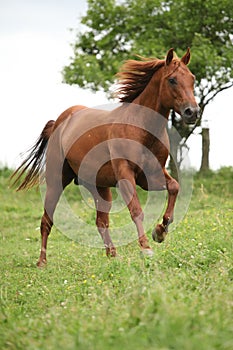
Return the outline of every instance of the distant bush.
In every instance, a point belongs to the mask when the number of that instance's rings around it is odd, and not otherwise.
[[[205,189],[209,192],[223,195],[223,192],[227,194],[227,193],[231,195],[233,194],[233,167],[223,167],[216,171],[214,171],[210,170],[206,172],[202,173],[198,173],[196,174],[194,179],[196,187],[200,186],[198,185],[203,185]]]
[[[7,178],[9,178],[13,172],[13,170],[8,168],[7,166],[3,166],[5,167],[0,167],[0,177]]]

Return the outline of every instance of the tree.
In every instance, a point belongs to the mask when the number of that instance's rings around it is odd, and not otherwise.
[[[108,93],[110,86],[114,80],[114,75],[118,70],[123,61],[136,54],[148,57],[163,57],[170,47],[174,47],[178,55],[182,55],[187,46],[191,47],[192,57],[190,68],[196,77],[195,91],[199,101],[200,111],[200,121],[195,127],[201,125],[201,120],[206,106],[217,94],[233,85],[232,59],[233,55],[233,9],[231,0],[170,0],[166,1],[158,0],[128,0],[123,1],[111,0],[88,0],[88,11],[81,21],[86,27],[85,33],[78,31],[75,43],[73,44],[74,54],[69,64],[63,69],[64,81],[70,84],[77,84],[81,87],[95,90],[102,89]],[[178,131],[182,130],[182,136],[186,141],[195,129],[184,128],[179,118],[173,115],[172,122]]]

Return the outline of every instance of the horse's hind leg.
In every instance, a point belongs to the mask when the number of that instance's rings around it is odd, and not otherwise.
[[[59,193],[52,188],[47,188],[45,197],[44,212],[41,221],[40,232],[41,230],[41,250],[39,259],[37,263],[37,267],[42,267],[47,263],[46,256],[47,242],[51,229],[53,225],[53,215],[55,208],[60,196],[61,192]]]
[[[63,190],[72,180],[75,176],[72,170],[69,166],[66,160],[65,160],[62,171],[62,177],[61,181],[56,180],[56,178],[52,179],[47,179],[47,186],[44,205],[44,212],[41,221],[41,250],[39,259],[37,263],[37,267],[42,267],[47,263],[46,257],[47,241],[53,225],[53,215],[61,194]]]
[[[112,196],[111,189],[109,188],[102,188],[98,187],[98,188],[93,190],[89,188],[89,190],[92,194],[95,202],[96,210],[96,225],[99,232],[103,240],[105,248],[106,248],[106,255],[108,256],[115,257],[116,255],[116,248],[115,248],[110,236],[109,229],[109,213],[111,209],[112,201]]]

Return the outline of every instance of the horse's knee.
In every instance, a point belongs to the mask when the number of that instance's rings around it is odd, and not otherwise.
[[[167,189],[169,193],[169,194],[173,195],[177,195],[179,191],[180,187],[178,182],[174,179],[173,178],[167,182]]]

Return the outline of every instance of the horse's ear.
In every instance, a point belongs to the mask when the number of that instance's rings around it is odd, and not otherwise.
[[[188,65],[188,62],[189,64],[191,54],[190,53],[190,48],[188,47],[186,54],[182,57],[181,61],[186,65]]]
[[[168,66],[171,62],[173,58],[173,53],[174,49],[172,48],[167,52],[166,61],[166,65]]]

